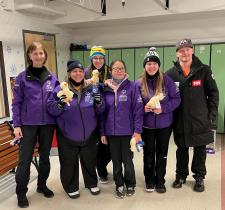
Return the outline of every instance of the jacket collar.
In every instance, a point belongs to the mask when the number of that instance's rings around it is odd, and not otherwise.
[[[203,63],[200,61],[198,57],[193,54],[192,58],[191,71],[190,76],[194,75],[197,72],[203,67]],[[178,60],[175,62],[174,61],[174,65],[178,72],[182,73],[182,69]]]
[[[36,80],[41,82],[41,83],[52,77],[52,76],[45,66],[43,66],[43,71],[40,76],[40,78],[35,77],[32,73],[31,70],[32,66],[28,66],[28,68],[26,70],[26,80],[31,80],[29,81],[33,80]]]
[[[126,77],[120,84],[117,90],[118,91],[124,88],[129,82],[128,77]],[[104,88],[104,92],[110,91],[108,92],[114,92],[113,87],[112,89],[112,85],[111,88],[109,84],[108,86],[107,86]]]

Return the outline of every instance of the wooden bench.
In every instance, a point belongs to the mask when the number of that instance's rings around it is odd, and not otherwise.
[[[11,126],[10,122],[6,121],[6,122],[0,124],[0,176],[6,173],[11,171],[15,171],[16,166],[18,165],[19,157],[19,146],[17,145],[13,146],[9,143],[14,139],[13,129],[12,124]],[[35,148],[32,162],[38,171],[38,163],[37,159],[38,153],[38,148]]]

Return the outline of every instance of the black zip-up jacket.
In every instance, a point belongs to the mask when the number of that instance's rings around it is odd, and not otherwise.
[[[180,65],[178,61],[174,63],[174,67],[167,71],[166,74],[170,76],[174,81],[179,88],[181,97],[181,103],[179,107],[175,110],[174,115],[173,132],[174,130],[174,139],[177,146],[185,147],[198,146],[206,145],[213,142],[213,134],[211,130],[211,126],[216,121],[218,112],[219,94],[218,89],[211,70],[210,67],[204,64],[193,54],[193,60],[190,73],[188,77],[184,77]]]

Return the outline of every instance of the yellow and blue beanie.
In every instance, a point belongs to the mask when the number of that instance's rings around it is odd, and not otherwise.
[[[105,57],[106,53],[105,54],[105,49],[101,46],[94,46],[91,48],[90,55],[90,59],[91,61],[93,57],[96,56],[101,56]]]

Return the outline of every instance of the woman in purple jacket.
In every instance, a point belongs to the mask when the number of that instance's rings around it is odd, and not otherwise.
[[[50,165],[49,158],[54,129],[55,129],[55,119],[47,112],[46,107],[47,100],[54,89],[59,83],[55,77],[51,75],[44,65],[47,59],[47,53],[42,44],[38,42],[34,42],[27,48],[27,61],[29,65],[28,68],[17,76],[14,88],[14,99],[12,104],[13,120],[15,138],[20,140],[19,163],[16,172],[16,192],[18,200],[18,206],[22,208],[28,207],[29,203],[26,196],[28,190],[27,186],[29,182],[30,174],[30,167],[35,146],[38,140],[39,148],[39,165],[37,186],[37,192],[44,194],[44,196],[49,198],[54,196],[53,192],[47,188],[46,183],[50,170]]]
[[[137,142],[141,139],[140,135],[142,131],[143,113],[143,106],[142,99],[140,93],[139,87],[135,83],[128,80],[126,72],[126,67],[124,62],[120,60],[117,60],[111,63],[110,67],[112,74],[112,79],[107,80],[108,87],[105,88],[103,93],[105,101],[106,108],[101,122],[101,140],[103,144],[107,144],[109,140],[111,154],[113,165],[113,173],[114,179],[116,186],[116,196],[119,198],[123,198],[125,194],[124,183],[126,187],[126,193],[129,197],[135,194],[135,188],[136,184],[134,167],[132,158],[133,154],[130,150],[130,141],[133,136]],[[122,172],[123,170],[122,163],[124,166],[124,176]]]
[[[168,146],[171,133],[172,130],[171,125],[173,121],[173,110],[177,108],[180,103],[180,96],[179,91],[176,87],[175,83],[166,75],[159,71],[160,64],[160,60],[155,48],[150,48],[148,52],[146,53],[143,64],[145,70],[139,81],[141,88],[141,92],[145,109],[142,138],[145,143],[144,148],[144,172],[146,188],[146,192],[153,192],[155,188],[158,193],[166,193],[165,180],[166,168],[167,160]],[[164,98],[158,103],[156,107],[152,108],[147,105],[148,101],[154,96],[158,95],[163,94]]]
[[[85,86],[84,81],[84,69],[80,62],[76,60],[70,60],[67,64],[67,77],[66,81],[69,85],[69,89],[74,93],[73,98],[69,105],[64,102],[66,96],[57,97],[57,93],[61,90],[59,85],[50,97],[47,106],[49,113],[56,117],[57,127],[57,135],[60,166],[60,178],[64,189],[70,198],[74,199],[80,197],[79,188],[79,158],[81,165],[85,187],[88,188],[93,195],[97,195],[101,192],[97,186],[98,182],[96,173],[97,149],[98,134],[97,127],[97,115],[104,111],[104,103],[102,103],[102,98],[99,92],[93,94],[91,86]]]

